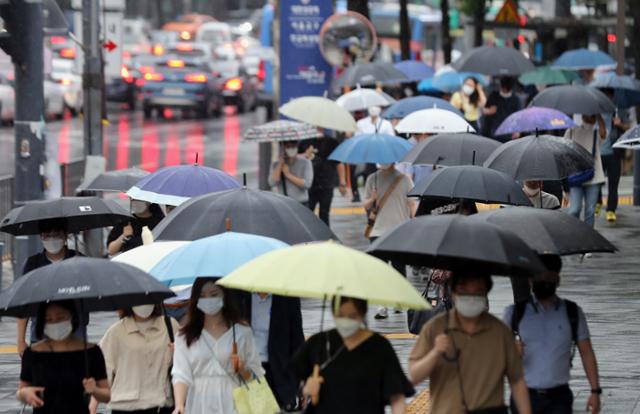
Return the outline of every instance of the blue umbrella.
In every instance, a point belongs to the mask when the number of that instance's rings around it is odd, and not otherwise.
[[[438,89],[433,86],[433,79],[431,76],[430,78],[426,78],[422,80],[418,83],[417,88],[418,92],[422,93],[431,94],[439,94],[443,92],[443,91]]]
[[[402,138],[395,136],[383,134],[363,134],[348,139],[343,142],[330,154],[329,159],[352,164],[369,163],[393,163],[399,161],[408,153],[412,146],[408,141]]]
[[[414,97],[405,98],[393,104],[383,112],[382,117],[388,119],[401,119],[413,112],[424,109],[436,108],[441,109],[448,110],[462,116],[461,112],[447,101],[439,98],[426,96],[416,96]]]
[[[515,112],[506,118],[496,131],[495,135],[509,135],[513,133],[526,132],[533,132],[537,130],[554,130],[571,128],[575,125],[572,119],[563,113],[555,109],[540,107],[531,107]]]
[[[610,72],[595,77],[597,78],[589,85],[600,89],[608,88],[614,90],[614,96],[613,100],[617,107],[624,108],[640,105],[640,81],[637,80],[629,76],[622,76]]]
[[[158,280],[171,286],[190,284],[198,277],[223,277],[237,268],[259,256],[270,251],[287,247],[290,245],[272,238],[244,233],[227,232],[196,240],[172,252],[166,256],[151,269],[150,274]]]
[[[612,57],[601,51],[594,51],[583,48],[566,51],[552,64],[552,67],[556,69],[575,70],[581,70],[594,69],[599,66],[608,65],[616,65],[616,63]]]
[[[235,178],[223,171],[199,165],[182,165],[163,168],[141,180],[126,193],[129,197],[154,203],[177,206],[193,197],[205,194],[228,190],[241,187],[239,182]]]
[[[488,84],[485,80],[483,75],[479,73],[469,72],[446,72],[433,78],[433,86],[437,89],[447,92],[453,92],[457,91],[468,77],[474,77],[481,85],[485,86]]]
[[[411,60],[404,60],[394,64],[394,67],[406,75],[409,81],[419,81],[426,78],[432,77],[435,73],[434,69],[427,65],[421,61]]]

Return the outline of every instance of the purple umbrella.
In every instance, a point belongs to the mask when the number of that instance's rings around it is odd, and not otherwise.
[[[531,107],[515,112],[506,118],[496,131],[496,135],[506,135],[514,133],[527,132],[534,132],[538,130],[554,130],[571,128],[575,125],[571,118],[559,111],[554,109],[541,107]]]
[[[223,171],[208,167],[202,166],[197,165],[184,165],[167,167],[163,168],[141,180],[126,193],[129,197],[154,203],[177,206],[195,196],[228,190],[241,187],[239,182],[235,178]]]

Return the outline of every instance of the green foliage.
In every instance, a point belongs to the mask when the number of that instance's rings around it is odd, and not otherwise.
[[[458,0],[457,3],[458,9],[463,13],[468,16],[472,16],[483,15],[486,13],[486,0]]]

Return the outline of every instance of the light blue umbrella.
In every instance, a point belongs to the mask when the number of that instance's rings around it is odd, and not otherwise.
[[[412,145],[405,139],[395,136],[383,134],[363,134],[348,139],[343,142],[330,154],[329,159],[341,162],[353,164],[370,163],[394,163],[401,160],[411,149]]]
[[[439,98],[427,96],[415,96],[402,99],[393,104],[382,113],[382,117],[388,119],[401,119],[413,112],[424,109],[437,108],[447,110],[462,116],[461,112],[447,101]]]
[[[410,81],[419,81],[423,79],[428,78],[433,76],[435,72],[433,68],[427,65],[423,61],[409,60],[404,60],[394,64],[394,67],[404,73]]]
[[[446,72],[433,78],[433,87],[446,92],[454,92],[460,89],[465,80],[469,77],[474,77],[482,86],[487,86],[487,83],[482,74],[473,72]]]
[[[155,267],[151,269],[150,274],[160,281],[172,286],[191,284],[198,277],[222,277],[233,271],[240,266],[267,252],[289,246],[288,244],[272,238],[250,234],[231,232],[226,232],[217,235],[204,238],[194,241],[174,251],[162,259]]]
[[[609,88],[614,90],[614,102],[618,107],[623,108],[640,105],[640,81],[629,76],[621,76],[611,72],[607,72],[607,73],[596,76],[594,81],[589,86],[601,89]]]
[[[583,70],[594,69],[600,66],[615,66],[616,64],[615,60],[607,54],[599,50],[594,51],[584,48],[566,51],[552,64],[552,68],[570,70]]]
[[[418,92],[428,94],[440,94],[445,91],[443,91],[438,89],[433,86],[433,82],[434,78],[430,77],[431,78],[426,78],[422,80],[418,83],[417,88]]]

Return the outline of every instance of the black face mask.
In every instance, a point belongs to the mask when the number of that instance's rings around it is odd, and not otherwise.
[[[532,283],[532,288],[534,295],[535,293],[536,298],[543,300],[547,299],[553,296],[556,292],[557,286],[554,282],[542,281],[536,281]]]

